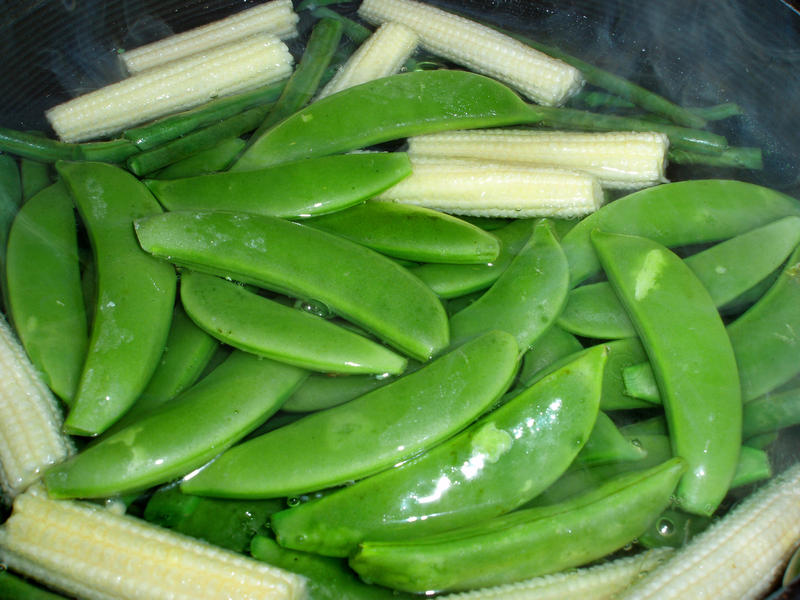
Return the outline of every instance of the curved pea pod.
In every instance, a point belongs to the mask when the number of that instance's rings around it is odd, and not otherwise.
[[[653,522],[638,538],[639,543],[648,548],[653,548],[666,546],[678,548],[682,547],[698,534],[705,530],[712,522],[709,517],[689,514],[676,509],[668,508],[657,518]]]
[[[754,436],[775,432],[783,428],[800,424],[800,386],[794,386],[789,388],[766,394],[745,404],[743,408],[743,438],[747,439]]]
[[[571,284],[576,285],[600,270],[600,263],[591,242],[591,232],[596,229],[612,233],[625,233],[649,238],[665,246],[672,247],[723,240],[786,216],[800,216],[800,202],[789,196],[762,186],[731,180],[692,180],[661,185],[638,191],[607,204],[582,220],[563,237],[562,244],[570,266]]]
[[[390,383],[397,377],[378,375],[344,375],[320,373],[312,373],[286,402],[281,410],[294,413],[311,412],[327,409],[347,402]],[[410,363],[405,373],[411,372],[412,368]]]
[[[505,392],[513,379],[518,363],[518,352],[512,335],[497,331],[488,333],[441,356],[413,373],[338,407],[316,413],[230,449],[206,467],[182,483],[182,491],[203,495],[239,498],[261,498],[289,496],[341,485],[367,476],[392,466],[450,437],[475,420]]]
[[[93,251],[97,276],[96,301],[86,359],[74,401],[64,425],[66,432],[82,435],[97,435],[106,429],[130,407],[146,385],[162,356],[170,325],[176,293],[177,277],[173,265],[142,252],[131,225],[135,219],[163,212],[156,200],[134,176],[118,167],[104,163],[78,163],[58,162],[55,167],[67,184],[88,233]]]
[[[177,179],[148,179],[145,183],[163,206],[170,210],[226,210],[259,214],[285,218],[297,218],[323,214],[343,209],[368,199],[396,183],[411,173],[411,166],[406,154],[398,152],[339,155],[299,161],[246,172],[224,172]]]
[[[236,348],[302,368],[315,371],[349,373],[400,373],[406,368],[406,359],[383,346],[367,338],[310,313],[289,307],[259,295],[238,284],[215,276],[185,270],[181,277],[180,297],[184,308],[192,320],[207,333]]]
[[[569,277],[567,261],[548,221],[543,219],[535,227],[531,238],[495,283],[477,300],[450,318],[451,338],[456,343],[491,329],[504,330],[514,335],[523,353],[554,322],[564,305],[568,291]]]
[[[623,435],[608,415],[600,411],[593,429],[586,443],[577,456],[573,464],[577,466],[594,466],[604,464],[642,460],[646,455],[646,451]]]
[[[679,257],[657,242],[642,237],[594,231],[592,239],[605,272],[636,326],[663,393],[664,405],[675,455],[685,458],[689,470],[678,487],[677,496],[681,508],[687,512],[709,515],[714,512],[726,494],[735,470],[741,443],[741,397],[735,356],[722,320],[704,286]]]
[[[487,263],[496,259],[500,250],[500,244],[495,236],[470,223],[438,211],[417,206],[386,202],[369,201],[348,209],[308,220],[305,224],[339,235],[392,257],[426,263]]]
[[[314,502],[301,505],[272,515],[272,527],[281,546],[333,556],[347,556],[363,540],[399,540],[444,531],[508,512],[540,493],[564,472],[588,439],[597,415],[605,352],[598,348],[551,375],[490,413],[454,437],[398,466],[364,479]]]
[[[617,339],[635,336],[636,332],[635,328],[613,289],[608,282],[603,281],[574,287],[569,293],[564,309],[558,317],[556,323],[565,330],[573,334],[585,337],[599,339]]]
[[[412,592],[464,590],[513,582],[578,566],[602,557],[625,546],[646,530],[647,526],[669,505],[673,491],[687,465],[677,457],[648,470],[619,476],[586,493],[557,505],[522,510],[470,527],[406,542],[365,541],[350,561],[350,565],[365,580]]]
[[[653,407],[650,403],[627,395],[625,390],[624,373],[629,366],[637,364],[648,358],[639,338],[634,337],[611,341],[604,344],[608,352],[608,358],[604,374],[601,410],[623,410]]]
[[[525,382],[530,380],[537,374],[564,358],[584,349],[579,340],[573,335],[554,324],[545,331],[524,354],[518,378],[519,382]]]
[[[102,440],[48,471],[44,477],[49,496],[57,498],[97,498],[138,491],[172,480],[199,467],[257,427],[276,411],[307,374],[304,370],[235,350],[221,365],[173,401],[135,423]]]
[[[446,315],[440,301],[428,287],[390,259],[350,241],[298,224],[272,217],[241,213],[179,211],[137,220],[135,226],[142,248],[153,254],[198,271],[230,278],[304,299],[313,299],[323,303],[339,314],[414,358],[424,361],[448,345],[449,333]]]
[[[314,102],[278,124],[252,143],[249,148],[231,168],[237,172],[295,160],[345,152],[411,136],[439,131],[537,122],[541,117],[509,88],[490,78],[464,71],[448,70],[434,70],[405,73],[375,80],[356,86]]]
[[[21,208],[10,230],[7,253],[6,275],[8,306],[17,333],[34,365],[41,371],[49,387],[69,405],[74,397],[88,346],[88,328],[81,283],[76,220],[72,200],[62,181],[49,186],[28,200]]]

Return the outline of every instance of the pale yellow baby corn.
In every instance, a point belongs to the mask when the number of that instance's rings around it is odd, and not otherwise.
[[[17,571],[58,590],[88,600],[210,600],[214,599],[259,600],[293,600],[307,597],[304,578],[256,560],[171,531],[127,515],[122,515],[97,505],[75,501],[49,499],[38,484],[16,498],[11,516],[0,529],[0,561]]]
[[[293,60],[286,45],[276,37],[265,34],[258,34],[221,46],[146,71],[71,100],[47,111],[46,115],[56,133],[63,141],[76,142],[99,138],[164,115],[197,106],[215,97],[238,93],[287,78],[292,72]]]
[[[358,13],[366,21],[376,25],[388,22],[400,23],[415,31],[420,36],[420,45],[430,52],[446,58],[469,69],[495,78],[513,87],[532,100],[545,105],[559,105],[580,88],[584,80],[579,70],[561,61],[548,56],[506,35],[473,21],[413,0],[363,0]]]
[[[457,215],[523,218],[548,216],[566,218],[586,215],[599,208],[603,200],[603,192],[596,178],[586,173],[568,170],[534,167],[510,163],[500,163],[455,159],[421,158],[412,159],[412,174],[376,197],[380,200],[419,205]]]
[[[338,71],[318,95],[321,98],[356,85],[397,73],[408,58],[416,49],[419,39],[417,35],[410,29],[398,23],[385,23],[378,28],[356,51]]]
[[[132,74],[204,51],[258,33],[267,33],[283,39],[291,38],[297,36],[297,27],[298,15],[294,12],[291,0],[273,0],[242,11],[229,17],[163,39],[122,53],[120,56],[129,73]]]
[[[669,142],[666,135],[654,132],[580,132],[522,129],[485,129],[479,130],[444,132],[409,138],[409,155],[416,156],[480,159],[586,171],[597,177],[603,187],[610,189],[635,189],[666,182],[665,172]]]
[[[63,417],[56,399],[32,364],[4,318],[0,315],[0,485],[7,496],[13,497],[39,478],[45,468],[62,460],[74,451],[72,443],[61,431]]]

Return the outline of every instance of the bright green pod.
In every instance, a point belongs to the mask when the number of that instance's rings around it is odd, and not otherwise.
[[[612,233],[623,233],[645,237],[669,247],[675,247],[724,240],[786,216],[800,216],[800,202],[785,194],[753,184],[729,180],[693,180],[654,186],[631,194],[607,204],[578,223],[561,241],[570,266],[571,284],[576,285],[600,270],[601,266],[592,244],[590,234],[596,229]]]
[[[539,494],[564,472],[588,439],[597,416],[605,352],[600,347],[551,375],[488,414],[456,436],[397,466],[340,489],[319,500],[276,513],[271,519],[279,544],[289,548],[333,556],[347,556],[364,540],[400,540],[443,531],[506,513]]]
[[[618,339],[636,336],[636,331],[631,321],[610,284],[604,281],[574,287],[569,293],[565,306],[556,321],[559,326],[572,334],[595,339]]]
[[[424,361],[449,345],[449,331],[445,312],[437,296],[418,279],[390,259],[364,247],[336,236],[278,218],[241,213],[180,211],[137,220],[135,229],[143,248],[153,254],[198,271],[230,278],[304,299],[322,302],[342,317],[351,321],[414,358]]]
[[[465,340],[488,330],[497,329],[509,332],[516,337],[521,352],[526,351],[553,323],[565,304],[568,291],[569,275],[567,261],[548,221],[543,219],[535,227],[531,238],[502,274],[480,298],[450,318],[451,337],[453,343]]]
[[[49,495],[56,498],[99,498],[143,490],[185,475],[204,464],[256,428],[278,409],[307,374],[303,370],[235,350],[222,364],[176,399],[131,425],[102,440],[47,471],[44,478]]]
[[[390,256],[417,262],[462,264],[487,263],[497,259],[501,244],[495,236],[457,217],[423,207],[398,203],[369,201],[344,210],[310,219],[305,224],[336,234]]]
[[[9,599],[40,600],[67,600],[65,596],[60,595],[39,587],[25,578],[19,577],[11,573],[4,568],[0,572],[0,597]]]
[[[250,440],[227,451],[206,467],[182,483],[182,491],[204,495],[238,498],[265,498],[296,495],[339,485],[362,478],[392,466],[450,437],[474,421],[504,393],[513,379],[518,365],[518,351],[513,337],[503,332],[490,332],[439,357],[415,372],[345,404],[307,416],[287,426]]]
[[[176,295],[177,277],[172,265],[143,252],[137,241],[132,224],[134,220],[163,212],[155,199],[134,176],[120,168],[106,163],[78,163],[58,162],[55,167],[67,185],[88,233],[93,252],[97,277],[96,300],[87,356],[73,404],[64,425],[66,431],[80,435],[96,435],[103,432],[129,408],[147,384],[162,355],[169,330]]]
[[[745,404],[743,408],[743,438],[747,439],[753,436],[775,432],[783,428],[800,424],[800,387],[795,386],[784,390],[768,393]]]
[[[320,373],[312,373],[286,402],[282,407],[283,411],[295,413],[312,412],[329,408],[342,404],[390,383],[396,379],[395,377],[378,375],[344,375]],[[405,372],[411,371],[411,363]]]
[[[411,173],[411,165],[405,153],[369,153],[331,156],[299,161],[274,167],[242,172],[224,172],[179,179],[149,179],[144,182],[167,210],[222,210],[251,213],[286,218],[299,218],[328,213],[350,207],[375,195],[401,180]]]
[[[640,399],[627,395],[624,380],[624,373],[629,366],[639,363],[647,358],[644,348],[638,338],[630,337],[603,343],[608,352],[608,359],[604,373],[603,388],[601,399],[601,409],[606,411],[613,410],[624,410],[644,408],[650,408],[651,404]]]
[[[680,509],[696,514],[709,515],[713,513],[726,494],[735,470],[741,444],[741,396],[735,355],[723,323],[710,296],[700,281],[679,257],[657,242],[642,237],[594,231],[591,238],[605,271],[636,327],[664,396],[664,405],[675,455],[686,459],[689,469],[676,491]]]
[[[171,164],[155,174],[155,178],[160,180],[169,179],[176,179],[192,177],[223,171],[228,167],[244,148],[246,142],[238,136],[222,141],[215,147],[198,153]]]
[[[672,494],[687,465],[677,458],[645,471],[621,475],[586,493],[558,505],[527,509],[499,517],[471,527],[405,542],[365,541],[349,561],[352,568],[366,581],[410,592],[455,591],[506,584],[579,566],[600,558],[629,544],[670,504]]]
[[[180,298],[186,313],[202,329],[222,342],[239,349],[302,368],[315,371],[345,373],[402,373],[408,361],[384,346],[314,314],[289,307],[262,296],[234,282],[210,275],[185,270],[181,275]]]
[[[66,404],[71,404],[77,388],[88,345],[88,329],[81,282],[76,219],[72,199],[62,181],[44,189],[24,204],[13,223],[9,235],[6,271],[7,296],[11,319],[30,359],[43,375],[46,383]]]
[[[573,466],[594,466],[604,464],[642,460],[646,456],[646,452],[638,445],[632,443],[630,439],[623,435],[608,415],[600,411],[588,440],[575,459]]]
[[[668,508],[656,519],[638,539],[639,544],[647,548],[654,548],[667,546],[677,548],[681,548],[697,535],[706,529],[712,522],[711,518],[687,513],[673,508]]]
[[[647,362],[643,362],[628,366],[623,371],[623,377],[625,393],[631,397],[643,400],[652,404],[661,404],[662,402],[660,391],[650,364]]]
[[[552,325],[540,336],[524,354],[518,378],[519,382],[526,382],[530,380],[537,374],[554,364],[559,360],[582,350],[583,348],[579,340],[573,335],[567,332],[556,325]]]

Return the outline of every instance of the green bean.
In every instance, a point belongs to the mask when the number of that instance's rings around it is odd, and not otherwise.
[[[22,202],[22,191],[19,168],[15,158],[7,154],[0,154],[0,273],[5,271],[7,247],[10,230]],[[3,304],[7,305],[6,290],[2,289]]]
[[[350,19],[339,13],[323,6],[318,5],[312,9],[312,15],[318,19],[333,19],[339,21],[342,25],[345,35],[358,45],[362,43],[373,33],[370,29],[351,19]]]
[[[668,161],[673,164],[687,164],[692,165],[699,164],[717,167],[743,168],[754,170],[763,169],[763,160],[761,148],[755,147],[729,147],[717,154],[711,154],[696,152],[678,147],[668,150]]]
[[[209,174],[226,170],[244,148],[246,142],[237,136],[219,143],[215,147],[197,153],[171,164],[155,173],[154,177],[158,179],[176,179],[192,177]]]
[[[741,116],[745,114],[741,106],[733,102],[728,102],[719,104],[701,107],[692,107],[688,109],[695,114],[709,121],[720,120],[735,116]]]
[[[118,139],[100,142],[92,142],[75,144],[62,142],[31,133],[23,132],[0,127],[0,151],[7,152],[20,157],[49,163],[61,160],[80,160],[119,163],[123,162],[139,151],[135,144],[126,139]]]
[[[50,165],[46,163],[29,159],[23,158],[19,160],[19,165],[22,193],[22,198],[23,202],[33,197],[39,192],[50,185],[52,181]]]

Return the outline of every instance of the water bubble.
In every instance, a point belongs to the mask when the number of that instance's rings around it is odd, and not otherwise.
[[[301,503],[301,499],[296,496],[291,497],[287,498],[287,504],[289,507],[293,507],[298,505]]]
[[[669,519],[664,517],[659,520],[656,525],[656,529],[659,535],[663,537],[668,537],[672,536],[675,532],[675,524]]]

